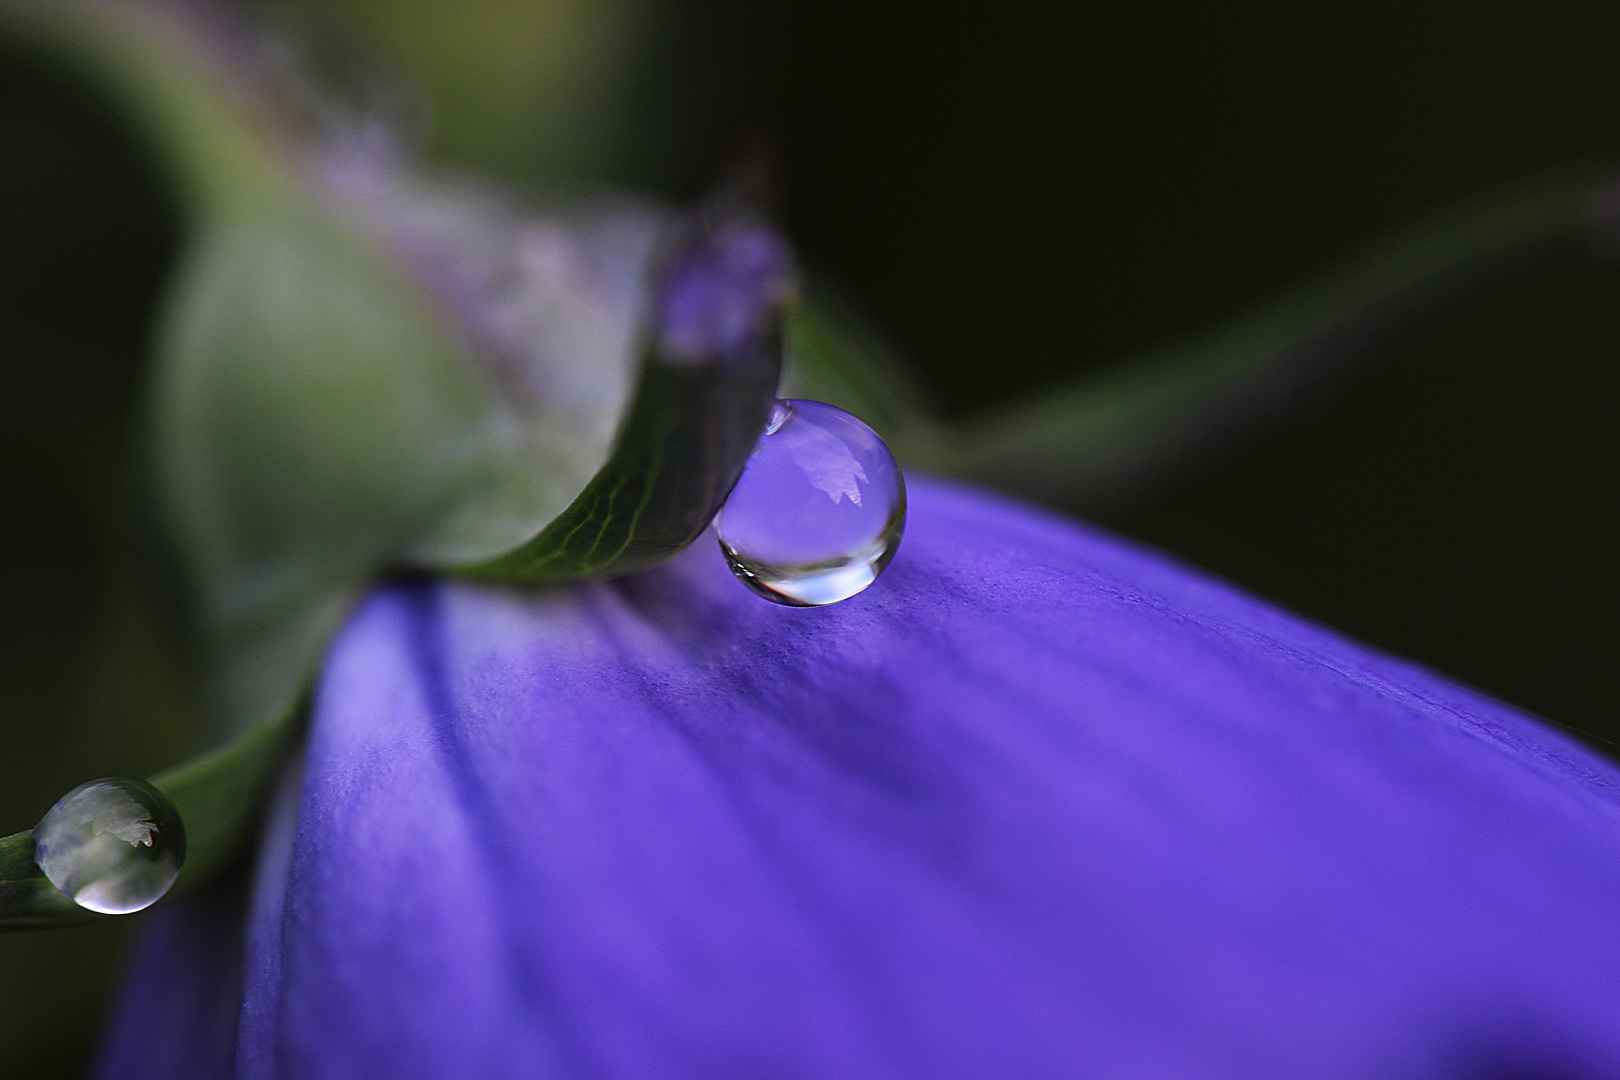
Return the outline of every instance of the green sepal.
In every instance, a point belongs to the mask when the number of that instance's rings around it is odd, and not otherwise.
[[[190,612],[210,675],[209,700],[221,730],[234,735],[291,710],[322,650],[354,599],[400,548],[492,471],[489,432],[515,429],[495,422],[502,402],[423,301],[368,238],[346,230],[318,205],[274,212],[212,215],[197,231],[171,295],[149,388],[150,467],[170,542],[179,554]]]
[[[637,393],[608,462],[574,502],[531,541],[503,556],[480,564],[450,569],[465,576],[489,580],[545,582],[628,573],[659,564],[694,541],[706,528],[737,481],[765,425],[781,374],[781,329],[776,325],[755,338],[751,349],[742,357],[689,366],[666,363],[649,347]]]

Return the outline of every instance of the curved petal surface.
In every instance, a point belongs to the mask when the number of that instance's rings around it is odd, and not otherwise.
[[[241,1077],[967,1078],[971,1077],[1588,1079],[1620,1076],[1620,785],[1615,768],[1514,710],[1319,630],[1151,554],[1070,522],[945,484],[917,482],[906,544],[881,583],[846,604],[802,611],[759,602],[733,581],[710,544],[635,579],[546,592],[410,581],[379,589],[349,622],[326,662],[287,860],[262,878],[253,902],[236,1070]],[[165,1076],[115,1045],[108,1074]],[[124,1028],[143,1015],[134,996],[124,1004]]]

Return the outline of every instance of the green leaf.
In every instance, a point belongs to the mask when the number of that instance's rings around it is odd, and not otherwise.
[[[1610,213],[1604,175],[1582,172],[1517,186],[1458,206],[1392,235],[1339,268],[1207,336],[1166,348],[961,424],[944,433],[928,433],[897,447],[910,462],[1034,497],[1074,505],[1106,500],[1204,446],[1209,436],[1287,399],[1297,386],[1364,342],[1368,335],[1476,275],[1600,225],[1600,214]]]

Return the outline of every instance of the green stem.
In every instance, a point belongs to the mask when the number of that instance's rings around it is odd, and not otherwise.
[[[1607,173],[1585,172],[1555,176],[1487,195],[1395,233],[1338,268],[1206,336],[1169,347],[964,423],[903,442],[901,455],[922,467],[970,478],[1035,497],[1072,504],[1104,499],[1142,474],[1200,445],[1210,432],[1266,408],[1338,355],[1359,345],[1369,333],[1463,279],[1539,247],[1574,238],[1602,221]]]
[[[256,108],[223,62],[208,63],[209,50],[196,46],[209,29],[187,24],[158,6],[108,0],[0,0],[0,30],[73,67],[77,73],[108,91],[108,99],[121,105],[149,140],[187,209],[196,214],[255,205],[265,209],[284,207],[297,191],[277,128],[283,121],[264,108]]]
[[[265,724],[224,747],[199,757],[150,779],[177,805],[187,836],[187,859],[169,897],[180,896],[211,879],[242,855],[249,835],[258,818],[273,774],[298,729],[301,710],[274,722]],[[35,862],[32,831],[22,831],[0,839],[0,931],[47,929],[110,918],[81,908],[52,885]]]

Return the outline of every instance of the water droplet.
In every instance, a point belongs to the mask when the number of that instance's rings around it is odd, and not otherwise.
[[[904,527],[906,507],[903,477],[888,447],[872,429],[851,414],[822,402],[794,399],[777,402],[765,430],[740,479],[715,521],[721,548],[736,576],[765,599],[790,606],[821,606],[847,599],[869,586],[887,566],[898,547]]]
[[[185,833],[177,808],[160,790],[140,780],[114,777],[88,782],[68,792],[48,811],[33,831],[37,862],[51,883],[85,909],[107,914],[124,914],[144,909],[164,896],[178,875],[185,856]]]

